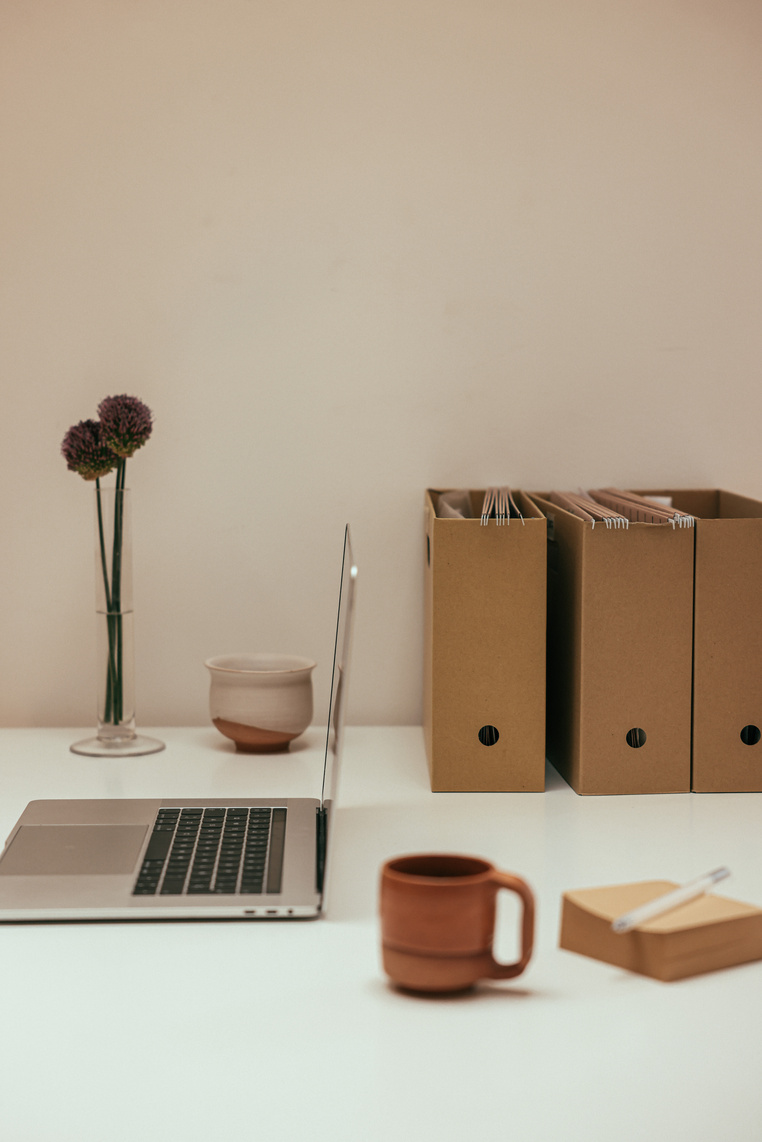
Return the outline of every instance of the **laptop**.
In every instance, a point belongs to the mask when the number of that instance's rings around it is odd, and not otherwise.
[[[0,922],[76,920],[260,919],[311,918],[324,914],[332,813],[341,758],[357,568],[352,553],[349,525],[345,528],[322,783],[320,798],[240,799],[144,799],[36,800],[29,803],[9,836],[0,859]]]

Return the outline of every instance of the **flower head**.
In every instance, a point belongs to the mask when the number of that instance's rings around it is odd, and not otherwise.
[[[149,439],[152,429],[152,415],[150,409],[138,398],[126,395],[106,397],[98,406],[102,435],[104,441],[118,457],[125,459],[129,457]]]
[[[90,419],[79,422],[68,430],[62,443],[61,451],[67,462],[68,469],[76,472],[87,480],[93,480],[108,473],[116,466],[117,458],[111,448],[104,442],[100,422]]]

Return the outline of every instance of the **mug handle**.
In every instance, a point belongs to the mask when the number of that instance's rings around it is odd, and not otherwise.
[[[488,978],[505,979],[517,976],[525,970],[532,954],[534,937],[534,896],[528,884],[517,876],[494,869],[492,873],[492,880],[499,887],[515,892],[522,899],[522,942],[520,959],[513,964],[501,964],[491,954],[491,968]]]

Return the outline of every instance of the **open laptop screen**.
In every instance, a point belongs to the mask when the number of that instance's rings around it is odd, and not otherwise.
[[[355,588],[357,569],[353,558],[349,525],[345,531],[333,665],[320,808],[317,815],[317,854],[316,875],[317,887],[322,897],[322,907],[325,908],[326,898],[327,855],[333,803],[336,797],[339,773],[346,706]]]
[[[346,525],[345,532],[331,685],[321,800],[321,807],[330,813],[330,807],[336,796],[346,707],[355,590],[357,570],[352,551],[350,528]]]

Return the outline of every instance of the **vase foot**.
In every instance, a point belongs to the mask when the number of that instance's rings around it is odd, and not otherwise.
[[[165,748],[165,743],[157,739],[137,734],[130,738],[104,739],[96,736],[77,742],[70,746],[70,751],[79,755],[94,757],[131,757],[142,756],[158,752]]]

